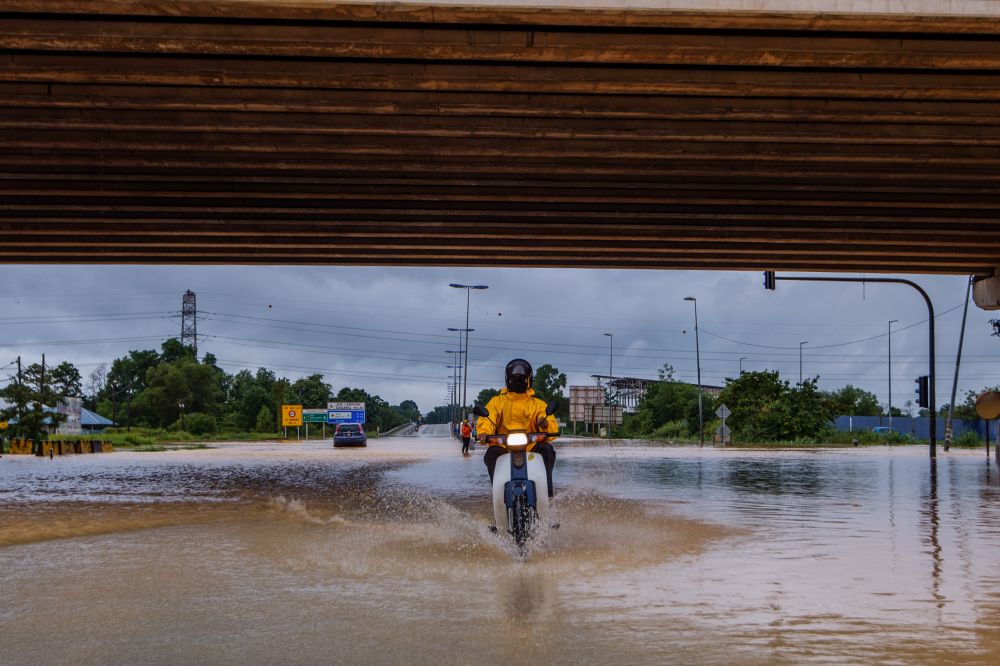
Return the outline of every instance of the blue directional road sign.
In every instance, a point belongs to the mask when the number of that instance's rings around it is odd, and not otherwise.
[[[327,415],[327,421],[329,424],[348,423],[358,423],[365,424],[366,410],[328,410]]]

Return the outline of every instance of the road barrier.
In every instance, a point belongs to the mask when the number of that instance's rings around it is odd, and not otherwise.
[[[41,456],[68,455],[88,453],[108,453],[113,451],[112,443],[108,441],[80,440],[63,440],[53,441],[47,440],[42,442],[38,454]],[[30,455],[35,452],[35,442],[30,439],[13,438],[7,441],[4,452],[13,455]]]

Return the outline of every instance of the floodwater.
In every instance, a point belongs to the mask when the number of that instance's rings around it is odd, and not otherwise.
[[[996,466],[981,452],[951,451],[932,466],[923,447],[769,452],[564,442],[558,449],[556,515],[560,528],[547,531],[525,559],[489,529],[489,495],[480,449],[465,459],[442,427],[427,427],[417,436],[371,440],[367,449],[333,449],[328,442],[235,444],[204,450],[74,456],[53,460],[11,455],[0,458],[0,664],[266,664],[509,663],[602,664],[723,663],[1000,663],[1000,486]]]

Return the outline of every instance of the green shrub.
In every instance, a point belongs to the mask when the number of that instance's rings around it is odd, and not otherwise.
[[[953,440],[953,446],[958,447],[979,447],[984,445],[984,442],[977,432],[973,431],[963,431],[958,437]]]
[[[195,412],[190,414],[185,415],[175,423],[173,427],[175,427],[179,430],[185,431],[194,435],[207,435],[216,433],[218,430],[218,425],[215,417],[209,414]]]
[[[257,416],[256,421],[255,430],[260,433],[274,433],[275,429],[275,424],[273,416],[270,409],[266,406],[262,406]]]

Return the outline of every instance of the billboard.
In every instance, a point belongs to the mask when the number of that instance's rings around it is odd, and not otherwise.
[[[570,420],[581,421],[585,421],[589,420],[589,408],[596,405],[605,405],[605,394],[603,388],[599,386],[591,386],[569,386],[570,398]]]

